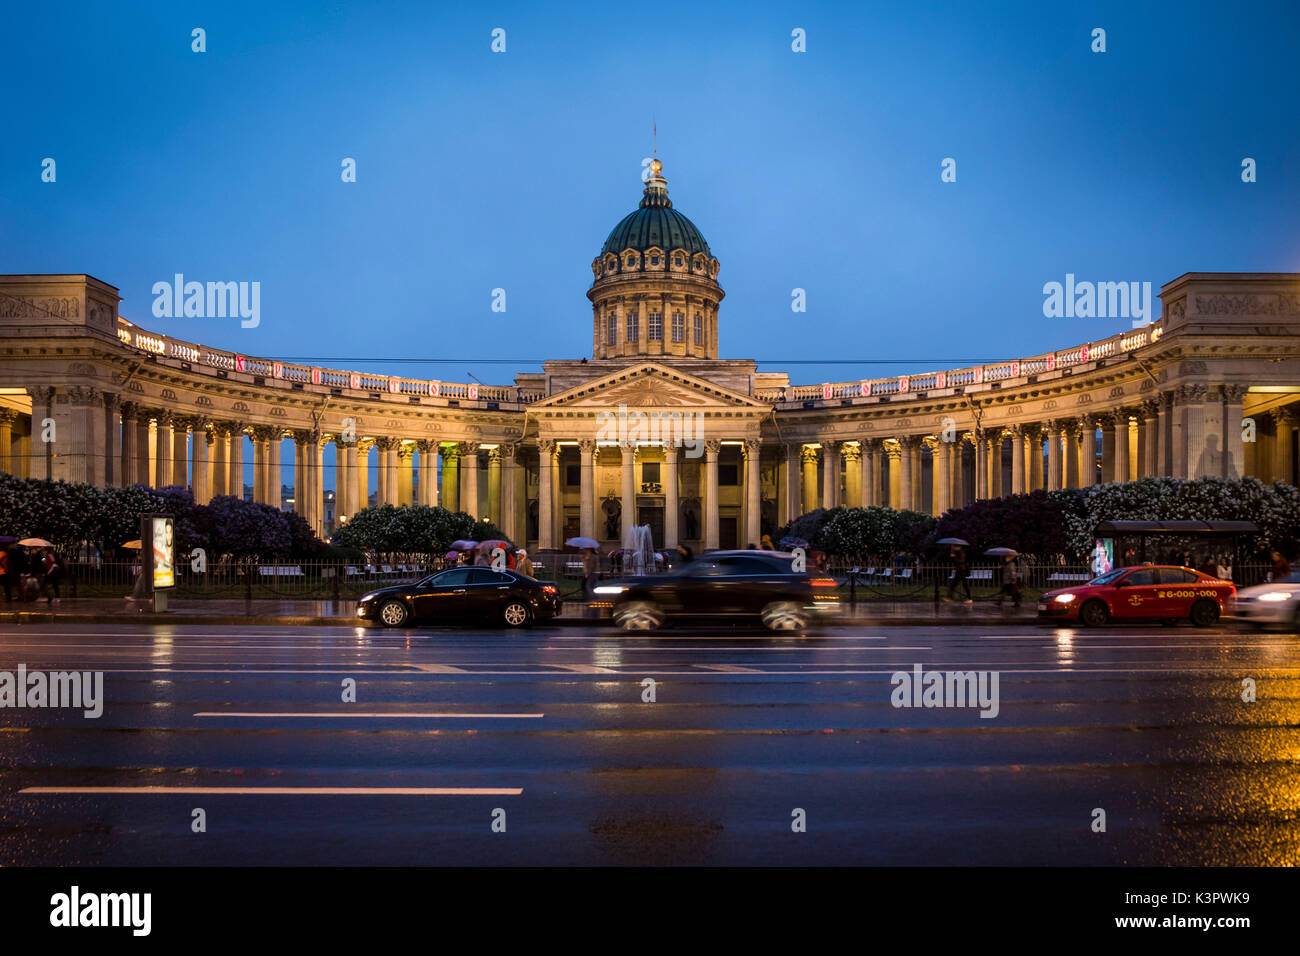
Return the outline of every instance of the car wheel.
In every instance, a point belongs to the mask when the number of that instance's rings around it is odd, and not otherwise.
[[[502,617],[505,624],[512,628],[518,628],[528,625],[531,616],[529,608],[522,601],[514,600],[507,603],[502,610]]]
[[[1220,619],[1220,608],[1216,602],[1202,599],[1192,606],[1189,617],[1193,625],[1200,628],[1211,627]]]
[[[662,612],[652,603],[647,601],[629,601],[615,608],[612,615],[615,622],[625,631],[652,630],[661,626],[663,622]]]
[[[381,606],[378,613],[379,620],[385,627],[400,627],[407,623],[410,616],[408,608],[400,601],[396,600],[390,600]]]
[[[788,601],[770,603],[763,608],[761,615],[763,623],[770,631],[799,631],[805,629],[807,625],[807,615],[803,607],[796,602]]]
[[[1099,600],[1093,600],[1084,604],[1080,611],[1079,619],[1087,627],[1100,627],[1107,624],[1110,616],[1109,611],[1105,603]]]

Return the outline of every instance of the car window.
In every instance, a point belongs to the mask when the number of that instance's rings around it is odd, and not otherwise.
[[[1132,572],[1124,579],[1128,586],[1151,586],[1157,584],[1157,578],[1156,569],[1142,569]]]
[[[485,568],[471,568],[469,583],[474,584],[506,584],[513,582],[507,575]]]
[[[737,556],[723,559],[718,562],[728,568],[727,573],[738,575],[769,575],[775,573],[769,563],[757,557]]]
[[[1159,580],[1161,585],[1176,585],[1193,583],[1199,580],[1195,572],[1173,568],[1161,568],[1159,571]]]
[[[1098,576],[1089,582],[1090,585],[1103,585],[1111,583],[1123,573],[1123,569],[1117,569]]]
[[[724,568],[718,560],[698,560],[685,567],[683,574],[688,577],[702,577],[719,576],[731,573],[728,569]]]
[[[469,583],[472,568],[456,568],[445,571],[433,576],[430,583],[437,587],[459,586]]]

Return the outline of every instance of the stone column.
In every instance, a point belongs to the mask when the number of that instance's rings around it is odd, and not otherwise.
[[[845,504],[851,507],[863,508],[862,493],[862,454],[860,445],[853,445],[845,443],[842,447],[842,452],[845,464],[845,485],[844,490]]]
[[[481,516],[481,511],[478,493],[479,465],[478,452],[481,445],[477,442],[462,442],[460,447],[461,456],[462,509],[477,521]]]
[[[106,392],[103,396],[104,415],[102,421],[104,432],[103,482],[105,486],[121,486],[119,423],[118,418],[121,401],[119,394]],[[0,454],[8,455],[8,445],[0,449]],[[0,464],[0,470],[7,470],[4,466]]]
[[[1011,472],[1011,494],[1016,495],[1026,494],[1026,438],[1024,428],[1020,425],[1013,425],[1008,430],[1010,436]]]
[[[306,485],[308,432],[295,430],[293,434],[294,442],[294,501],[293,512],[306,518],[306,505],[308,494]]]
[[[505,537],[512,542],[522,546],[522,530],[518,524],[517,465],[518,444],[514,442],[501,443],[498,453],[501,464],[501,521],[499,525]]]
[[[161,416],[162,412],[156,412],[150,409],[138,409],[135,423],[136,435],[135,446],[138,455],[135,472],[139,483],[156,487],[157,481],[154,470],[154,458],[151,454],[151,422],[155,414]],[[190,484],[187,477],[185,484]]]
[[[1027,491],[1045,490],[1044,477],[1043,440],[1043,432],[1041,426],[1035,423],[1026,427],[1024,437],[1026,461],[1026,477]]]
[[[176,419],[172,412],[162,409],[156,416],[155,449],[155,470],[152,480],[154,488],[161,488],[173,483],[175,468],[174,460]],[[180,429],[183,436],[185,427],[182,422]]]
[[[680,507],[679,498],[678,463],[679,452],[677,447],[671,443],[664,446],[665,463],[664,472],[665,509],[664,514],[664,548],[674,548],[678,543],[679,527],[678,527]]]
[[[780,525],[786,525],[799,515],[802,501],[800,476],[801,462],[801,446],[796,443],[784,443],[780,446],[782,455],[781,478],[783,487],[778,498],[778,521]]]
[[[623,443],[619,445],[621,456],[621,492],[620,497],[621,509],[620,543],[627,541],[629,533],[636,521],[635,460],[636,446],[632,443]],[[645,321],[644,316],[641,321]]]
[[[369,507],[369,453],[374,444],[374,440],[359,440],[356,445],[357,465],[353,473],[354,488],[348,493],[354,508],[354,514]]]
[[[53,387],[44,386],[27,388],[32,401],[31,428],[31,446],[38,449],[30,454],[29,476],[36,478],[52,479],[54,475],[53,462],[53,443],[44,440],[46,418],[53,418],[53,406],[55,391]]]
[[[952,481],[956,442],[940,440],[934,447],[932,453],[933,467],[931,515],[938,517],[952,508]]]
[[[1107,483],[1115,481],[1116,468],[1115,427],[1118,421],[1118,414],[1108,412],[1099,414],[1094,419],[1101,429],[1102,434],[1100,483]]]
[[[903,509],[902,484],[902,453],[901,444],[892,444],[885,447],[885,453],[888,458],[889,506],[895,510]]]
[[[989,498],[989,487],[988,442],[987,438],[982,432],[976,432],[972,439],[975,455],[975,500],[983,500]]]
[[[1062,488],[1080,488],[1080,437],[1081,427],[1078,420],[1065,420],[1062,424],[1062,440],[1064,448],[1063,463]]]
[[[437,503],[430,497],[436,495],[436,477],[435,444],[431,440],[422,439],[415,442],[415,447],[418,452],[418,477],[415,495],[415,503],[422,505],[431,505]]]
[[[188,487],[191,483],[190,477],[191,467],[190,437],[188,433],[190,421],[170,414],[171,454],[172,476],[168,483],[183,488]]]
[[[705,511],[703,549],[718,549],[720,540],[718,466],[718,458],[721,447],[721,441],[710,439],[705,442]]]
[[[460,452],[459,445],[454,443],[442,446],[443,466],[442,471],[441,498],[444,507],[449,511],[456,512],[460,511],[460,480],[459,476]]]
[[[761,508],[760,495],[761,491],[760,480],[761,442],[757,439],[746,439],[743,446],[745,477],[745,521],[746,545],[752,543],[756,548],[761,538]]]
[[[486,513],[490,520],[499,528],[501,527],[501,459],[500,446],[487,451],[487,492]]]
[[[900,454],[899,459],[900,470],[899,491],[899,503],[896,507],[902,510],[911,510],[913,506],[914,457],[913,452],[916,439],[911,436],[904,436],[899,439]]]
[[[282,465],[281,456],[283,436],[282,430],[277,427],[272,427],[273,434],[268,443],[267,480],[267,503],[279,510],[283,508],[282,483]]]
[[[1246,475],[1244,444],[1242,437],[1243,400],[1247,390],[1247,386],[1235,384],[1224,384],[1220,390],[1220,396],[1223,403],[1223,436],[1222,477],[1233,479]]]
[[[270,498],[269,492],[270,476],[269,456],[271,440],[274,432],[270,426],[256,424],[253,428],[254,460],[253,470],[254,474],[254,501],[263,504],[269,504]]]
[[[377,463],[375,497],[377,507],[396,503],[387,497],[388,491],[388,473],[389,463],[388,454],[394,443],[394,439],[387,436],[380,436],[374,440]]]
[[[231,425],[230,436],[230,448],[228,470],[229,476],[228,491],[240,501],[244,501],[244,438],[246,426],[242,423],[235,423]]]
[[[136,421],[138,412],[138,405],[130,401],[121,402],[120,412],[122,425],[120,456],[120,471],[123,488],[140,483],[138,475],[138,433]],[[0,454],[7,455],[10,447],[9,442],[4,440],[8,427],[4,423],[4,412],[0,412]],[[6,462],[2,470],[10,470]]]
[[[335,510],[335,523],[342,526],[344,515],[350,519],[357,509],[355,503],[355,478],[357,451],[356,440],[346,441],[340,436],[335,437],[335,483],[336,487]]]
[[[414,443],[405,442],[400,444],[396,450],[398,462],[397,471],[397,504],[404,506],[411,506],[414,502],[414,467],[415,447]]]
[[[210,465],[209,469],[211,493],[213,497],[227,494],[228,474],[228,448],[229,428],[226,422],[216,422],[211,430],[212,442],[209,459]],[[158,445],[161,449],[163,431],[160,420]]]
[[[194,501],[198,504],[208,504],[212,496],[209,481],[209,448],[210,436],[205,422],[198,419],[192,421],[192,485]]]
[[[862,507],[870,507],[878,504],[877,495],[877,477],[878,473],[877,460],[879,453],[879,440],[874,438],[860,439],[860,449],[862,450],[860,502]]]
[[[1289,407],[1275,409],[1272,413],[1275,429],[1274,457],[1272,471],[1273,480],[1295,485],[1295,478],[1292,467],[1292,434],[1297,422],[1296,413]]]
[[[989,441],[989,493],[991,498],[999,498],[1004,496],[1003,479],[1004,430],[1000,428],[992,430]]]
[[[818,496],[817,467],[817,450],[806,446],[801,446],[800,457],[802,467],[801,484],[802,493],[801,497],[802,509],[799,514],[805,514],[816,509]]]
[[[1140,423],[1139,442],[1140,451],[1138,478],[1161,476],[1163,470],[1159,458],[1160,443],[1158,430],[1160,417],[1159,413],[1161,403],[1156,400],[1145,400],[1139,406]]]
[[[538,510],[539,550],[553,549],[555,545],[554,532],[554,477],[556,444],[553,439],[543,438],[538,440],[539,454],[539,506]]]
[[[1204,421],[1204,401],[1208,390],[1205,385],[1191,384],[1180,387],[1180,395],[1185,405],[1186,413],[1184,430],[1186,449],[1186,469],[1185,476],[1189,478],[1199,478],[1216,472],[1207,448]]]
[[[1130,409],[1122,408],[1115,413],[1113,424],[1112,447],[1112,467],[1111,480],[1117,482],[1126,482],[1130,480],[1129,453],[1129,431]]]
[[[582,439],[578,442],[580,462],[580,536],[596,539],[594,459],[596,451],[596,443],[594,439]]]
[[[840,480],[840,441],[824,440],[822,444],[822,507],[828,509],[836,507]]]

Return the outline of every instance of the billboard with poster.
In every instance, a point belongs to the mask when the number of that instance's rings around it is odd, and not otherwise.
[[[149,557],[149,579],[153,590],[169,589],[175,587],[175,566],[174,529],[172,517],[152,515],[142,517],[142,535],[145,550]]]

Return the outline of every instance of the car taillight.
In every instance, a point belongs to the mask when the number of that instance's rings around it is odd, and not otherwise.
[[[542,589],[545,593],[552,594],[557,593],[557,587],[550,585],[544,585]]]
[[[837,583],[834,579],[828,578],[815,578],[810,581],[812,587],[836,587]]]

